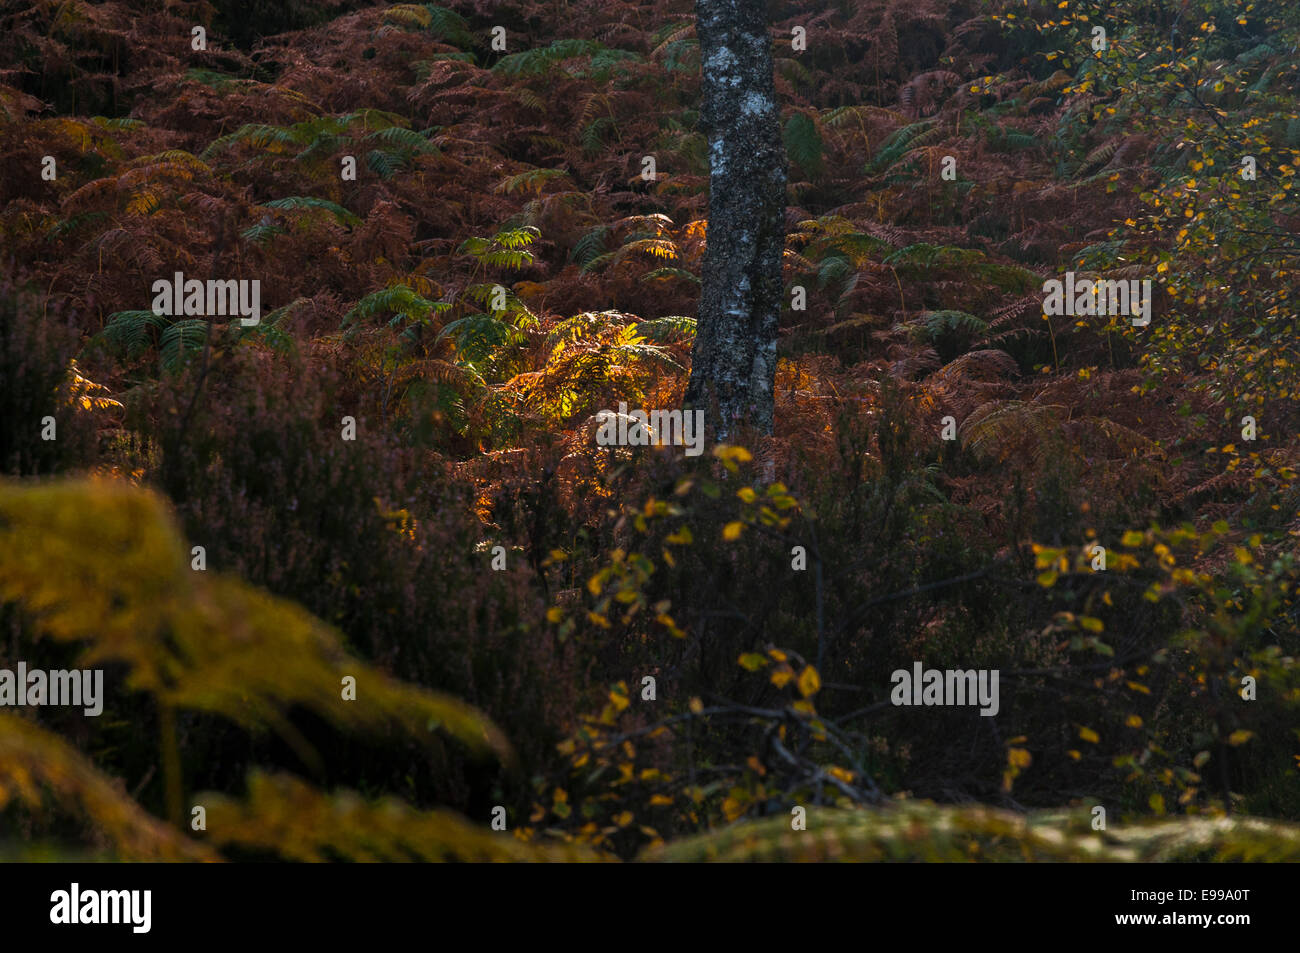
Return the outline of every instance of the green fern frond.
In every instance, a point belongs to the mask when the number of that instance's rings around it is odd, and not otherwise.
[[[868,174],[876,174],[886,171],[909,152],[936,139],[943,132],[936,119],[928,119],[902,127],[890,135],[882,144],[867,166],[866,170]]]
[[[334,215],[337,220],[344,224],[354,225],[360,223],[360,218],[345,208],[331,201],[309,196],[290,196],[262,203],[263,207],[279,210],[318,210],[327,211]]]
[[[413,153],[436,154],[440,152],[425,133],[394,125],[369,133],[365,138],[369,140],[376,140],[390,148],[403,149]]]
[[[215,140],[200,154],[200,158],[205,160],[234,145],[242,143],[261,149],[274,144],[282,149],[300,144],[292,128],[285,128],[264,124],[245,124],[235,131]]]
[[[492,241],[497,245],[507,249],[515,250],[525,248],[533,243],[540,235],[540,231],[534,227],[523,227],[519,228],[501,231],[494,235]]]
[[[1000,289],[1023,294],[1040,287],[1043,279],[1023,267],[990,261],[981,250],[952,246],[938,246],[928,243],[915,243],[893,252],[884,259],[884,263],[896,267],[901,271],[923,277],[932,269],[960,267],[969,273],[995,285]]]
[[[1012,152],[1029,150],[1041,148],[1043,143],[1040,137],[1033,134],[1001,126],[994,126],[989,131],[987,138],[990,147],[999,152]]]
[[[367,294],[343,316],[342,326],[346,328],[369,318],[391,316],[390,327],[405,324],[424,325],[432,314],[449,310],[451,306],[448,302],[435,302],[424,298],[406,285],[398,284]]]
[[[915,321],[916,337],[921,340],[933,341],[948,333],[958,331],[974,334],[987,330],[988,323],[973,315],[959,310],[923,311]]]
[[[786,151],[789,158],[810,174],[815,176],[820,174],[824,167],[823,156],[824,144],[815,120],[805,113],[796,112],[786,122],[783,134]]]
[[[616,128],[615,120],[610,116],[602,116],[595,119],[582,129],[579,138],[580,143],[585,153],[589,155],[596,153],[601,149],[604,143],[604,134],[607,129]]]
[[[156,314],[151,310],[130,310],[111,313],[101,334],[106,341],[119,348],[129,357],[137,356],[150,344],[149,333],[150,328],[162,332],[171,322],[172,318]]]
[[[667,316],[639,322],[634,326],[637,335],[651,342],[663,344],[681,340],[689,340],[695,336],[697,328],[696,318],[687,316]]]
[[[202,349],[209,332],[209,321],[201,318],[189,318],[176,321],[164,329],[159,339],[160,362],[164,370],[170,373],[175,373],[183,367],[188,356]]]
[[[366,166],[379,175],[381,179],[387,180],[403,168],[406,163],[405,157],[399,153],[382,150],[372,150],[366,154]]]
[[[529,77],[543,75],[555,64],[567,59],[583,56],[589,56],[605,49],[604,45],[596,41],[577,38],[566,38],[553,41],[549,46],[522,51],[504,56],[492,68],[493,72],[512,77]]]

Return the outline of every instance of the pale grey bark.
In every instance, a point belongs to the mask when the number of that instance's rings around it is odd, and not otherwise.
[[[701,124],[708,137],[710,162],[709,210],[698,325],[685,404],[705,409],[708,429],[716,439],[727,440],[742,422],[764,434],[772,433],[777,327],[781,305],[786,169],[773,80],[773,58],[764,0],[696,0],[696,29],[702,56]]]

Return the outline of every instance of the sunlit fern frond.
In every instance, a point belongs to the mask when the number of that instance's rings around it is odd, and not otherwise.
[[[0,712],[0,811],[15,801],[38,813],[46,808],[50,798],[62,809],[91,821],[110,846],[115,859],[130,861],[210,861],[219,859],[211,848],[189,839],[143,810],[121,790],[120,784],[106,776],[62,738],[18,716]]]
[[[108,396],[111,392],[108,387],[90,380],[82,375],[75,359],[69,361],[67,394],[70,403],[83,409],[103,410],[115,407],[122,408],[122,404]]]
[[[431,13],[425,6],[417,4],[394,4],[383,11],[382,18],[383,23],[422,28],[429,28],[432,18]]]
[[[636,333],[648,341],[659,343],[668,343],[675,340],[688,340],[694,337],[697,327],[696,319],[688,316],[667,316],[639,322],[635,325]]]
[[[448,810],[419,810],[395,798],[370,801],[353,792],[324,793],[289,775],[255,772],[249,776],[247,798],[239,801],[214,792],[200,796],[208,815],[208,839],[222,847],[271,853],[291,862],[559,862],[608,861],[615,858],[576,844],[523,842],[510,832],[495,832]]]
[[[40,485],[0,482],[0,598],[21,604],[36,630],[57,641],[81,644],[81,666],[115,662],[128,666],[125,688],[149,693],[164,707],[217,714],[248,728],[272,728],[309,761],[313,756],[285,719],[290,707],[299,706],[342,728],[374,731],[395,725],[422,739],[437,725],[471,748],[509,756],[509,745],[482,714],[457,700],[401,684],[344,651],[339,634],[293,603],[270,595],[231,576],[191,570],[189,551],[165,502],[153,493],[112,482],[66,481]],[[356,679],[357,700],[344,700],[341,688],[345,675]]]
[[[629,216],[615,221],[611,226],[616,229],[629,229],[635,232],[648,232],[657,237],[662,237],[671,233],[673,222],[669,216],[661,213],[646,214]]]
[[[594,227],[585,233],[574,243],[569,255],[569,260],[585,270],[592,260],[607,252],[606,243],[611,230],[608,226],[601,224]]]
[[[633,253],[644,254],[656,259],[667,260],[676,260],[679,255],[676,243],[665,239],[646,238],[631,241],[621,246],[615,254],[615,262],[620,261]]]
[[[412,153],[436,154],[440,151],[424,132],[410,129],[395,125],[391,125],[384,128],[376,130],[366,135],[364,139],[377,141],[392,149],[405,150]]]

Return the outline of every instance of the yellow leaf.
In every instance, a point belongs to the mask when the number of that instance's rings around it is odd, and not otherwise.
[[[744,522],[734,521],[727,524],[723,530],[723,539],[726,541],[733,541],[739,538],[745,527]]]
[[[1079,733],[1079,737],[1083,740],[1093,743],[1099,742],[1099,735],[1091,729],[1086,727],[1081,727]]]
[[[809,665],[800,673],[798,681],[798,687],[801,694],[805,697],[810,697],[816,694],[821,686],[819,675],[813,666]]]
[[[724,461],[731,460],[742,463],[752,461],[752,454],[745,448],[741,446],[736,446],[720,444],[713,451],[713,455],[717,458]]]

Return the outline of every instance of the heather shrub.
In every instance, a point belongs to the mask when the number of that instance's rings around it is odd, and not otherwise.
[[[139,425],[156,433],[163,457],[150,476],[169,490],[193,545],[204,545],[209,566],[231,572],[301,604],[342,631],[353,649],[413,683],[456,694],[489,713],[512,738],[525,768],[549,750],[567,713],[571,681],[567,676],[568,658],[538,625],[545,609],[527,561],[509,555],[505,571],[493,571],[490,545],[512,546],[511,539],[488,539],[475,511],[471,488],[452,477],[436,455],[400,447],[357,417],[355,441],[342,439],[348,408],[337,403],[340,381],[330,367],[245,349],[216,357],[201,387],[197,367],[141,399]],[[473,793],[463,765],[431,764],[417,772],[394,760],[381,764],[360,750],[353,754],[375,774],[463,804]]]
[[[9,286],[0,286],[0,422],[0,472],[17,476],[36,476],[63,473],[93,464],[97,451],[94,412],[105,405],[102,390],[93,385],[79,387],[69,365],[79,346],[75,315],[56,308],[45,309],[39,299]],[[55,439],[43,439],[46,417],[54,417]]]

